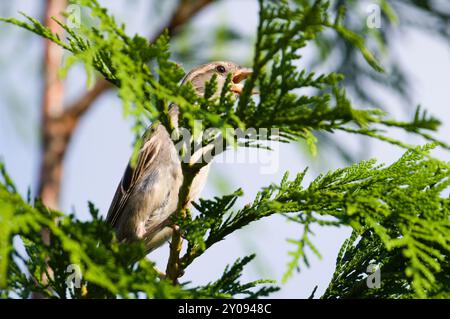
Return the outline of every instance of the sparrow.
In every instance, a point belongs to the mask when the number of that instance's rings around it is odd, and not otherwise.
[[[174,230],[170,216],[176,211],[178,204],[178,195],[183,179],[181,160],[170,134],[160,122],[156,122],[149,126],[144,134],[142,147],[139,151],[136,164],[132,166],[130,161],[127,166],[118,186],[107,214],[106,220],[114,229],[119,242],[127,242],[144,241],[146,254],[159,247],[171,237]],[[231,74],[232,81],[230,90],[237,95],[242,93],[243,87],[242,81],[252,74],[251,70],[240,66],[232,62],[222,61],[215,61],[197,67],[186,74],[181,84],[190,82],[198,95],[203,95],[205,91],[205,85],[215,74],[217,83],[216,97],[220,95],[228,75]],[[200,193],[207,179],[210,163],[202,167],[193,180],[188,197],[188,203],[196,199]],[[175,128],[177,128],[180,112],[177,105],[171,104],[169,108],[169,116]],[[192,155],[191,160],[197,160],[204,150],[200,149]]]

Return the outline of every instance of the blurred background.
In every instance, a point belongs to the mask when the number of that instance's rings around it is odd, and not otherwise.
[[[446,0],[331,1],[333,11],[344,2],[348,7],[345,25],[367,38],[369,47],[377,54],[386,70],[386,74],[376,74],[353,48],[328,31],[302,51],[299,67],[320,72],[338,71],[347,76],[344,85],[356,107],[381,107],[397,119],[411,120],[418,104],[443,123],[436,136],[450,145],[450,2]],[[151,39],[165,26],[173,33],[171,50],[174,58],[186,71],[199,64],[218,59],[234,61],[245,66],[251,66],[254,39],[258,20],[258,2],[254,0],[171,0],[167,1],[131,0],[102,0],[101,4],[109,9],[118,21],[125,22],[127,34],[138,33]],[[45,121],[45,97],[51,87],[46,79],[49,72],[47,43],[32,33],[1,23],[0,31],[0,155],[22,194],[42,195],[43,125]],[[113,89],[102,88],[90,102],[76,123],[62,160],[60,189],[55,206],[68,213],[73,212],[79,219],[88,219],[87,201],[92,201],[105,216],[132,149],[131,119],[123,118],[120,100]],[[256,252],[257,258],[246,271],[244,281],[264,278],[278,280],[282,289],[272,296],[282,298],[307,298],[318,285],[316,296],[320,296],[331,278],[338,250],[351,231],[344,228],[314,228],[313,241],[322,255],[321,260],[310,253],[310,268],[304,267],[284,285],[280,282],[290,259],[288,238],[299,239],[304,230],[280,216],[273,216],[238,231],[213,247],[189,267],[182,280],[200,284],[209,282],[219,276],[225,266],[240,257]],[[241,187],[246,195],[237,203],[237,207],[252,201],[259,189],[273,182],[279,182],[287,170],[292,175],[310,166],[306,181],[310,181],[319,174],[364,159],[377,158],[381,162],[391,163],[405,151],[392,145],[343,133],[330,135],[319,135],[318,155],[313,157],[302,142],[277,146],[273,152],[262,154],[265,165],[277,168],[269,174],[261,169],[261,163],[238,160],[249,156],[247,150],[229,151],[215,161],[202,197],[208,198],[229,193]],[[0,2],[0,17],[18,17],[20,11],[44,21],[50,9],[65,6],[65,0],[18,0]],[[62,108],[72,105],[89,93],[83,66],[77,65],[59,85]],[[164,269],[169,250],[166,245],[148,256]],[[424,144],[423,140],[398,131],[391,131],[391,136],[411,144]],[[380,26],[374,29],[367,28],[367,20],[374,11],[374,4],[380,9]],[[444,160],[450,159],[448,151],[436,150],[434,155]],[[88,21],[89,17],[83,16],[81,21]]]

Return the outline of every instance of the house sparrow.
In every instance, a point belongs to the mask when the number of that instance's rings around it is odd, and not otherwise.
[[[140,240],[144,241],[145,247],[147,253],[157,248],[171,237],[173,230],[170,218],[177,208],[178,200],[178,193],[183,181],[183,177],[180,158],[169,133],[163,125],[157,122],[149,127],[144,135],[143,145],[138,154],[137,162],[134,168],[129,163],[118,186],[107,215],[106,221],[113,227],[116,232],[118,240],[122,242],[130,242]],[[217,90],[215,95],[219,97],[228,74],[232,73],[231,91],[238,95],[242,92],[243,86],[240,82],[246,78],[252,73],[250,69],[243,68],[232,62],[218,61],[202,65],[189,72],[181,83],[191,82],[195,90],[199,95],[203,95],[205,91],[205,85],[215,73],[217,77]],[[202,168],[194,178],[188,199],[190,203],[198,196],[205,183],[209,168],[209,164]],[[173,104],[169,107],[169,115],[176,128],[178,125],[179,107]],[[191,162],[200,156],[203,150],[198,150],[199,154],[192,154]]]

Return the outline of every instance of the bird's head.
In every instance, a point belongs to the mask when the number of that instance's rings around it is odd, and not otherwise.
[[[252,74],[252,70],[247,68],[242,67],[232,62],[222,61],[215,61],[200,66],[190,71],[184,78],[183,83],[191,82],[194,88],[199,94],[204,94],[206,83],[211,80],[214,74],[217,76],[217,90],[214,96],[219,96],[222,90],[228,75],[231,74],[232,81],[230,90],[236,94],[241,94],[243,89],[243,84],[239,82],[244,80]]]

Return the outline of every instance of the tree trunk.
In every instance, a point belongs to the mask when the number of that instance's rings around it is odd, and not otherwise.
[[[63,49],[49,40],[45,40],[45,51],[43,64],[44,76],[44,87],[41,116],[41,133],[42,139],[41,154],[41,164],[39,174],[38,195],[46,206],[55,209],[59,208],[59,200],[62,170],[62,162],[68,141],[67,128],[63,127],[58,119],[63,110],[63,103],[64,91],[63,82],[58,76],[58,71],[61,65],[63,56]],[[61,35],[64,30],[51,17],[56,17],[61,20],[64,17],[60,14],[65,10],[67,4],[65,0],[46,0],[45,23],[52,31]]]

